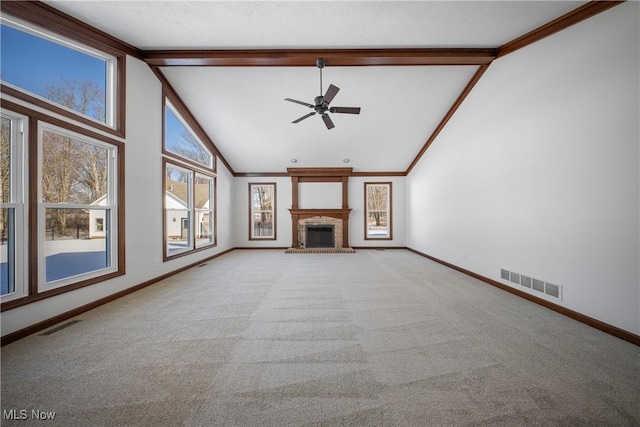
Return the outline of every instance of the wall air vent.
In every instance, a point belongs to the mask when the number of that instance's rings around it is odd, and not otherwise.
[[[534,278],[532,284],[533,282],[533,289],[540,292],[544,292],[544,281],[539,280]]]
[[[510,274],[510,281],[517,284],[520,284],[520,274],[512,272]]]
[[[527,288],[531,289],[552,297],[562,300],[562,286],[553,284],[534,278],[504,269],[500,269],[500,275],[501,279],[515,283]]]
[[[560,298],[560,286],[559,286],[546,282],[545,285],[545,293],[556,298]]]

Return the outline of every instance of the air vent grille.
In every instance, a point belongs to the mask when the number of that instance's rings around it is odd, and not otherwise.
[[[560,287],[556,285],[546,282],[545,285],[545,293],[556,298],[560,298]]]
[[[500,269],[500,275],[501,279],[512,282],[552,297],[562,300],[562,286],[554,284],[538,279],[527,276],[511,271],[504,269]]]
[[[544,292],[544,281],[539,280],[537,279],[533,279],[533,289],[540,292]]]

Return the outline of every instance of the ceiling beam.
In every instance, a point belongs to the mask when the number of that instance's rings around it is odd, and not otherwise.
[[[317,58],[324,58],[327,66],[400,66],[423,65],[484,65],[490,63],[497,56],[497,50],[493,48],[392,48],[388,49],[286,49],[242,50],[160,50],[143,52],[143,60],[150,66],[231,66],[235,67],[256,66],[284,66],[288,67],[305,66],[315,66]]]
[[[497,57],[501,57],[527,46],[589,18],[624,2],[625,1],[605,1],[595,0],[587,3],[517,38],[503,45],[497,49]]]

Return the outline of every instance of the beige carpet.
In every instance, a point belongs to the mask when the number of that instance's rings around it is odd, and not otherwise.
[[[360,250],[353,254],[324,254],[286,255],[283,250],[237,250],[76,318],[80,321],[26,338],[1,349],[3,426],[355,426],[640,426],[640,348],[403,250]],[[34,420],[32,410],[56,413],[53,421]],[[24,421],[6,419],[20,413],[29,415]]]

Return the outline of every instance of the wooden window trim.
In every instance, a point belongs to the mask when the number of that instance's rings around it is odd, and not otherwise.
[[[48,6],[35,2],[25,2],[5,1],[0,3],[1,11],[15,18],[73,41],[93,48],[114,57],[116,61],[114,105],[114,127],[109,126],[63,108],[52,102],[46,101],[30,94],[29,92],[0,84],[0,92],[60,115],[70,120],[76,121],[121,138],[125,138],[126,120],[126,57],[128,50],[132,53],[139,52],[136,56],[140,57],[139,51],[135,50],[90,26],[72,18]],[[111,40],[108,44],[105,40]]]
[[[213,145],[198,123],[193,117],[190,111],[186,108],[184,104],[177,94],[171,88],[163,87],[162,110],[162,155],[175,159],[180,162],[188,164],[193,167],[207,171],[214,174],[217,172],[217,159],[216,150],[211,148]],[[210,168],[191,159],[181,156],[166,149],[166,137],[165,133],[166,125],[166,102],[168,98],[176,112],[186,123],[194,134],[203,145],[203,148],[207,150],[212,157],[212,163]]]
[[[273,241],[277,240],[277,182],[250,182],[248,185],[248,204],[249,220],[248,237],[249,241]],[[257,238],[252,236],[253,217],[252,200],[252,186],[273,186],[273,229],[274,227],[273,237]]]
[[[178,161],[172,158],[163,157],[162,166],[162,222],[163,244],[162,252],[163,254],[163,262],[169,261],[198,252],[216,247],[218,243],[217,232],[217,214],[218,210],[217,197],[217,176],[209,170],[201,168],[195,168],[189,163]],[[213,242],[199,247],[195,247],[195,240],[194,240],[192,249],[182,251],[174,255],[168,255],[166,250],[168,241],[166,225],[166,198],[167,186],[166,171],[167,165],[172,165],[182,169],[186,169],[192,172],[194,177],[192,185],[195,185],[195,178],[196,174],[203,175],[213,179],[214,185],[214,211]],[[194,227],[193,220],[191,226]]]
[[[385,182],[365,182],[364,185],[364,240],[373,240],[377,241],[388,240],[393,240],[392,226],[393,222],[392,203],[393,198],[392,195],[392,189],[393,187],[392,182],[389,181]],[[368,185],[388,185],[389,190],[389,194],[387,210],[388,214],[388,233],[389,237],[368,237],[368,228],[367,224],[368,218],[367,189]]]
[[[28,249],[28,295],[22,298],[4,302],[0,306],[0,311],[8,310],[108,280],[126,274],[125,241],[125,148],[123,143],[106,136],[49,115],[3,99],[2,108],[28,117],[28,169],[28,235],[27,239]],[[39,207],[38,192],[38,122],[44,122],[117,147],[117,220],[118,224],[117,237],[117,259],[118,265],[116,270],[100,276],[83,280],[67,285],[43,291],[38,290],[38,259],[41,249],[38,243],[38,211]]]

